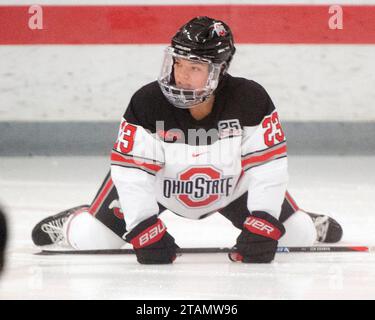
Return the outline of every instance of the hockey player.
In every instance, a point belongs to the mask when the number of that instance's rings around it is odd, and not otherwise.
[[[1,207],[0,210],[0,274],[4,266],[5,257],[5,253],[4,253],[7,240],[7,228],[6,223],[5,216],[1,210]]]
[[[147,84],[134,94],[125,112],[111,156],[112,163],[110,171],[91,205],[77,207],[47,218],[34,227],[32,238],[37,246],[64,243],[75,249],[116,249],[125,245],[125,240],[134,247],[138,262],[145,264],[163,264],[175,261],[177,245],[159,216],[167,209],[178,215],[193,219],[201,219],[218,212],[231,221],[241,232],[237,239],[231,259],[247,263],[268,263],[273,260],[278,244],[293,246],[310,246],[317,240],[323,242],[338,242],[342,236],[342,229],[336,221],[324,215],[316,215],[300,210],[286,189],[288,177],[286,140],[275,106],[264,88],[254,81],[231,76],[227,72],[235,51],[231,29],[223,22],[207,17],[196,17],[180,28],[166,49],[161,73],[157,81]]]

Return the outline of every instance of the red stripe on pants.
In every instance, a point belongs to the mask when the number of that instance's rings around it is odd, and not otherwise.
[[[285,196],[290,205],[292,206],[293,210],[298,211],[299,209],[298,205],[296,203],[292,197],[290,196],[289,192],[286,192]]]
[[[89,213],[95,216],[98,210],[103,203],[106,197],[107,197],[111,190],[114,185],[112,180],[110,176],[109,178],[105,184],[101,191],[98,195],[89,209]]]

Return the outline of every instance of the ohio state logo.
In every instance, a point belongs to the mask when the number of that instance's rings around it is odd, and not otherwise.
[[[221,22],[215,22],[213,26],[214,30],[218,36],[225,36],[227,33],[224,27]]]
[[[230,194],[230,190],[233,186],[233,177],[224,177],[221,171],[211,166],[207,166],[205,167],[195,167],[187,169],[179,174],[177,179],[165,179],[163,185],[164,197],[169,198],[173,196],[184,205],[190,208],[196,208],[208,206],[212,203],[216,201],[222,196],[227,196]]]

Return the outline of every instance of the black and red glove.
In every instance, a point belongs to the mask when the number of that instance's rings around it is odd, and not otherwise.
[[[168,264],[173,262],[176,258],[176,249],[179,248],[175,243],[174,239],[167,231],[166,227],[161,220],[157,218],[156,215],[145,220],[136,226],[131,232],[126,235],[126,241],[132,244],[136,254],[138,262],[142,264]]]
[[[273,261],[277,249],[278,241],[285,233],[285,229],[282,223],[268,213],[260,211],[254,211],[251,215],[247,217],[243,225],[243,229],[240,235],[238,236],[236,245],[233,250],[229,255],[229,258],[233,261],[237,261],[247,263],[269,263]]]

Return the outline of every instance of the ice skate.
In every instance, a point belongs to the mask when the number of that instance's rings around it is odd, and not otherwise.
[[[81,205],[64,211],[52,216],[48,217],[44,219],[35,226],[32,231],[32,240],[36,246],[57,245],[63,245],[65,239],[63,229],[65,223],[71,215],[83,209],[89,208],[89,205]]]
[[[342,228],[338,222],[332,218],[326,215],[321,214],[317,214],[306,212],[310,217],[313,221],[316,228],[317,234],[317,241],[324,243],[335,243],[340,241],[343,235],[343,231]]]

